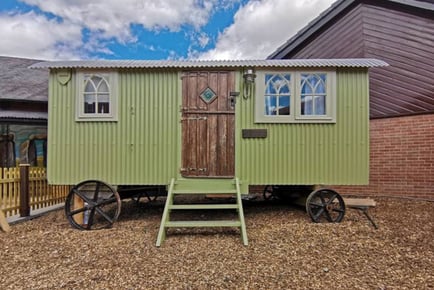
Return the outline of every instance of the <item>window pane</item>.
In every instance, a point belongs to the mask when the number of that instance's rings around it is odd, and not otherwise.
[[[276,115],[276,96],[265,96],[265,115]]]
[[[315,115],[325,115],[326,111],[325,96],[315,96],[314,99]]]
[[[322,73],[318,74],[302,74],[301,89],[301,115],[326,115],[326,97],[327,92],[326,83],[326,74]]]
[[[95,103],[84,103],[84,113],[88,114],[92,114],[95,113]]]
[[[110,102],[110,98],[109,94],[99,94],[98,97],[98,113],[101,114],[106,114],[111,112],[109,112]]]
[[[325,82],[326,78],[326,74],[317,74],[316,76],[317,80],[315,88],[315,93],[318,94],[325,94],[326,92],[326,87]]]
[[[98,102],[110,103],[108,102],[110,102],[110,98],[109,94],[98,94]]]
[[[96,90],[94,85],[91,80],[87,80],[85,83],[85,85],[84,92],[88,93],[93,92],[97,91]]]
[[[99,102],[98,105],[98,113],[103,114],[105,114],[110,113],[109,108],[110,108],[110,104],[107,102]]]
[[[280,86],[279,94],[290,94],[290,87],[289,76],[287,80],[286,78],[283,84],[282,82],[281,88]]]
[[[279,107],[278,114],[281,115],[290,115],[290,96],[282,96],[280,97],[279,98]]]
[[[95,113],[96,94],[84,94],[84,113]]]
[[[273,74],[266,74],[265,77],[265,83],[266,85],[265,94],[276,94],[275,88],[272,80],[274,76]]]
[[[96,94],[86,94],[85,92],[84,97],[85,104],[86,103],[95,103],[96,101]]]
[[[275,74],[265,74],[265,107],[264,114],[268,116],[273,115],[290,115],[290,106],[291,84],[291,74],[285,73],[277,73]]]
[[[265,75],[265,79],[266,89],[265,94],[289,94],[290,92],[290,74],[267,74]]]
[[[301,99],[301,115],[311,115],[313,114],[312,101],[312,96],[302,96]]]
[[[307,80],[303,80],[305,81],[302,81],[301,88],[301,94],[312,94],[313,90],[311,85]]]
[[[108,85],[106,81],[102,79],[97,88],[98,92],[101,93],[109,93],[109,89]]]
[[[326,94],[326,90],[325,83],[323,81],[319,81],[315,89],[315,93],[318,94]]]
[[[94,76],[96,75],[93,76],[90,78],[91,80],[95,85],[95,87],[98,87],[100,82],[102,81],[102,78],[98,76]]]

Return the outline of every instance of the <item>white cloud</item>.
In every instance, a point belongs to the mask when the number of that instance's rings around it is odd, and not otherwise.
[[[45,12],[49,12],[67,21],[87,28],[92,31],[100,33],[100,38],[115,38],[122,43],[132,42],[137,41],[130,28],[131,24],[141,25],[148,30],[156,30],[167,29],[171,31],[178,31],[182,25],[190,25],[197,29],[206,24],[210,15],[215,9],[228,7],[229,3],[235,1],[221,0],[148,0],[78,0],[74,1],[66,0],[21,0],[25,3],[36,6]]]
[[[234,23],[219,34],[215,48],[199,55],[200,59],[261,59],[265,58],[314,18],[322,11],[329,7],[334,0],[298,0],[294,1],[282,0],[252,0],[242,7],[234,16]]]
[[[188,27],[192,34],[200,36],[196,41],[201,48],[208,44],[209,38],[199,30],[207,23],[209,18],[215,11],[230,8],[241,0],[99,0],[17,0],[38,9],[33,12],[25,14],[18,12],[8,15],[0,14],[0,36],[6,40],[0,46],[0,54],[54,59],[79,58],[88,58],[96,54],[113,55],[112,51],[107,48],[107,44],[119,43],[123,45],[130,45],[137,42],[137,37],[132,29],[134,24],[156,33],[162,30],[177,31]],[[169,57],[173,57],[172,53]]]
[[[80,48],[82,44],[81,37],[81,27],[67,23],[60,23],[53,19],[50,20],[43,16],[35,14],[33,11],[25,14],[0,14],[0,37],[1,41],[0,50],[0,55],[6,55],[22,57],[37,57],[43,59],[73,59],[80,58]]]
[[[208,44],[210,40],[209,36],[205,33],[201,33],[198,38],[198,42],[201,48],[203,48]]]
[[[190,41],[190,46],[187,52],[189,58],[216,59],[235,59],[264,58],[313,18],[330,5],[333,0],[251,0],[239,9],[234,18],[234,23],[219,34],[217,38],[200,30],[208,23],[213,13],[235,7],[242,0],[78,0],[18,0],[34,7],[39,12],[0,14],[0,55],[9,55],[48,59],[68,59],[87,58],[97,55],[113,55],[109,45],[118,43],[131,46],[136,45],[137,37],[131,27],[136,24],[156,33],[162,30],[175,31],[183,30]],[[169,59],[179,58],[182,52],[169,51],[170,49],[141,42],[138,46],[147,48],[152,51],[167,51]],[[211,43],[216,43],[215,48],[204,53],[200,51]]]

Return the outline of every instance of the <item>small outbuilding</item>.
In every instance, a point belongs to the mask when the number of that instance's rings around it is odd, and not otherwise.
[[[113,185],[168,186],[168,196],[157,245],[164,239],[164,227],[180,226],[184,227],[209,225],[202,222],[177,223],[169,221],[170,209],[197,209],[198,205],[178,206],[172,204],[172,194],[213,193],[232,193],[238,196],[236,208],[230,205],[219,206],[209,205],[203,209],[228,208],[238,209],[241,221],[224,223],[215,221],[211,226],[241,226],[244,243],[247,244],[240,194],[248,194],[250,185],[264,185],[367,184],[369,175],[369,68],[385,66],[385,62],[375,59],[328,59],[299,60],[199,61],[142,61],[138,60],[118,61],[59,61],[38,63],[31,67],[50,69],[49,86],[48,182],[54,184],[76,184],[83,180],[101,180]],[[78,189],[71,191],[91,205],[97,197],[88,197]],[[71,215],[85,211],[85,208],[69,211]]]
[[[101,179],[113,184],[167,184],[171,178],[231,178],[236,176],[243,181],[243,192],[247,194],[247,184],[365,184],[368,180],[369,146],[368,68],[387,65],[381,61],[373,59],[320,59],[314,60],[205,61],[63,61],[38,63],[31,67],[50,69],[48,180],[55,184],[74,184],[85,179]]]

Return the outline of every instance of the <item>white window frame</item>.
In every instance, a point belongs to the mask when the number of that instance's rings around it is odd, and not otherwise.
[[[291,71],[275,70],[270,70],[268,71],[257,71],[255,97],[255,123],[336,123],[336,70],[295,70]],[[291,80],[290,113],[290,115],[265,115],[265,74],[291,74]],[[301,75],[306,73],[311,74],[326,74],[326,115],[301,115]]]
[[[118,121],[118,72],[97,71],[83,70],[78,70],[77,73],[77,80],[76,113],[76,121]],[[90,76],[98,76],[102,78],[107,82],[109,89],[109,99],[110,113],[84,113],[84,106],[85,78]]]

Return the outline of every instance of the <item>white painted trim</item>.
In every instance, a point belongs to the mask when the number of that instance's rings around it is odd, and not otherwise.
[[[254,119],[256,123],[336,123],[336,70],[299,70],[295,71],[279,70],[268,70],[266,71],[256,71],[257,76],[256,81]],[[274,116],[268,116],[264,115],[265,107],[265,73],[285,73],[291,75],[291,85],[290,108],[290,115]],[[302,73],[327,73],[326,88],[326,108],[327,114],[323,116],[301,116],[301,90],[300,85]]]
[[[83,121],[118,121],[118,98],[119,94],[118,77],[118,73],[115,71],[89,70],[78,70],[76,73],[77,77],[76,90],[76,116],[75,120],[80,122]],[[84,99],[83,95],[84,89],[84,79],[85,75],[95,75],[99,76],[103,78],[107,81],[109,87],[110,95],[109,93],[110,103],[110,113],[106,114],[100,114],[96,113],[92,114],[84,113]]]

